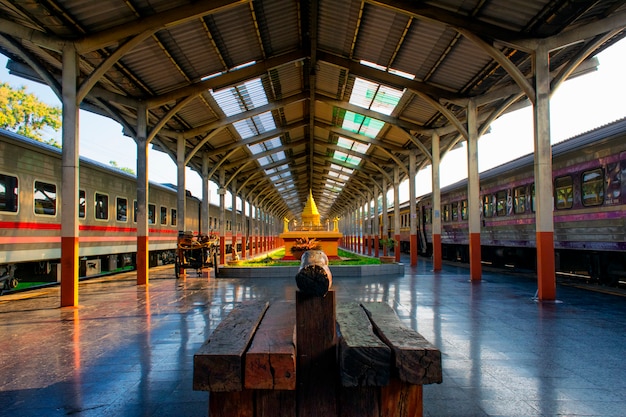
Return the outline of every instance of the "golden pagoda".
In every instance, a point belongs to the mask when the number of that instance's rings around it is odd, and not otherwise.
[[[318,211],[317,207],[312,195],[312,191],[310,189],[309,195],[301,216],[302,218],[302,226],[306,228],[308,226],[312,226],[314,227],[321,226],[320,221],[320,215]]]
[[[343,235],[337,231],[337,220],[334,221],[333,230],[329,230],[321,224],[320,215],[313,197],[311,189],[309,195],[301,216],[302,223],[293,229],[295,230],[288,230],[289,219],[284,218],[284,232],[278,236],[283,240],[286,251],[285,259],[293,259],[293,256],[289,255],[291,246],[295,245],[296,241],[304,238],[313,239],[320,244],[322,249],[330,259],[338,257],[338,246]]]

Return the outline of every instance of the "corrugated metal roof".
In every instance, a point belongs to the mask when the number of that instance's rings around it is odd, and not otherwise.
[[[60,80],[62,43],[77,42],[81,75],[85,79],[127,42],[139,41],[108,68],[84,101],[91,108],[122,121],[127,132],[133,133],[139,103],[149,103],[149,130],[183,99],[192,98],[167,121],[154,142],[175,156],[178,137],[185,138],[191,168],[201,172],[203,154],[209,155],[211,168],[225,168],[227,179],[238,174],[237,184],[247,184],[240,191],[253,201],[260,192],[273,213],[280,217],[298,217],[311,189],[323,218],[335,217],[369,193],[371,181],[382,182],[383,171],[390,175],[398,162],[408,166],[408,150],[416,150],[420,167],[429,163],[413,141],[420,141],[428,150],[432,128],[442,128],[442,149],[455,145],[459,135],[433,101],[464,122],[466,100],[488,94],[493,98],[479,109],[481,121],[502,105],[516,89],[511,77],[485,48],[494,47],[529,78],[533,59],[524,41],[540,39],[608,20],[610,25],[593,27],[585,39],[556,48],[551,54],[551,71],[565,67],[582,52],[590,57],[625,36],[626,7],[621,0],[580,1],[554,0],[454,0],[415,2],[404,0],[219,0],[208,2],[185,0],[70,0],[34,1],[0,4],[0,51],[12,59],[11,70],[35,78],[39,75],[24,64],[34,62],[53,79]],[[608,36],[599,48],[585,49],[600,36]],[[481,46],[463,34],[470,33],[485,41]],[[212,180],[219,183],[218,169]]]

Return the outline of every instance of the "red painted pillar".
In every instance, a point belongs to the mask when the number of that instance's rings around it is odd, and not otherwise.
[[[378,258],[380,256],[379,245],[379,237],[377,234],[374,238],[374,256]]]
[[[219,263],[222,264],[226,263],[225,262],[225,248],[226,250],[225,243],[225,239],[224,235],[219,237],[220,241],[220,259]]]
[[[395,238],[397,244],[396,245],[394,248],[395,261],[398,262],[400,262],[400,255],[401,251],[400,244],[400,236],[401,235],[397,234],[395,235],[394,236],[394,240]]]
[[[417,254],[418,250],[418,245],[417,234],[412,234],[410,237],[410,265],[413,266],[417,266],[418,262],[418,258]]]
[[[538,298],[541,300],[556,300],[556,294],[555,266],[554,257],[554,240],[552,232],[536,232],[537,248],[537,262],[538,284]]]
[[[433,243],[432,241],[433,249],[433,268],[436,272],[442,269],[442,257],[441,234],[432,234]]]
[[[246,259],[246,238],[243,234],[241,237],[241,257],[242,259]]]
[[[480,233],[470,233],[469,251],[470,259],[470,281],[480,281],[482,272],[481,259],[481,254]]]
[[[149,277],[149,236],[137,236],[137,253],[136,257],[137,279],[137,285],[147,285],[149,280],[148,275]]]
[[[61,282],[61,307],[74,306],[78,306],[78,275],[79,267],[78,263],[79,253],[79,246],[78,237],[62,237],[61,240],[62,249],[61,268],[62,277]]]

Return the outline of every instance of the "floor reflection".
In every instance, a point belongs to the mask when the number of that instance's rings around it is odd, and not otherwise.
[[[548,416],[565,415],[620,416],[626,408],[623,359],[626,350],[626,303],[619,297],[564,287],[557,289],[561,303],[538,303],[532,298],[537,284],[525,278],[486,273],[482,282],[470,283],[466,269],[446,266],[442,272],[432,273],[430,263],[420,260],[418,267],[406,267],[403,277],[378,277],[356,278],[334,277],[333,285],[338,303],[353,301],[377,301],[391,304],[405,324],[415,329],[443,352],[444,383],[424,387],[424,416]],[[0,308],[0,416],[80,415],[85,416],[152,416],[207,415],[207,394],[191,390],[193,354],[237,303],[252,299],[295,300],[296,285],[294,279],[173,279],[171,270],[164,268],[151,273],[151,285],[136,287],[134,274],[81,284],[80,307],[58,309],[58,287],[37,292],[37,296],[1,297]]]

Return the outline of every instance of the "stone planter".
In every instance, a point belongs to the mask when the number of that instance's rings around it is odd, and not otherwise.
[[[381,262],[382,263],[387,264],[396,262],[395,261],[395,256],[380,256],[379,258]]]

